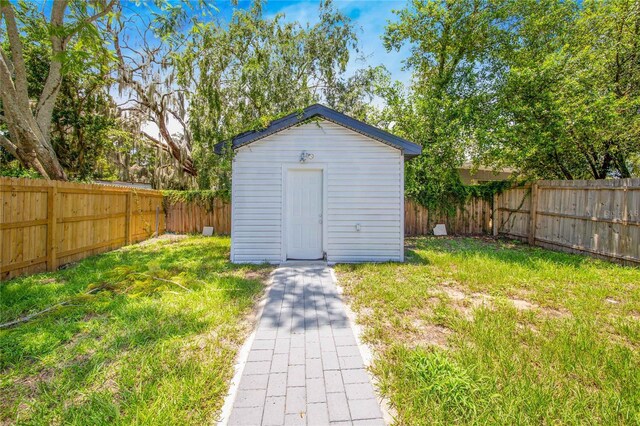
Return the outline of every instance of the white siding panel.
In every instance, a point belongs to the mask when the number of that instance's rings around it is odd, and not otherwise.
[[[238,149],[233,164],[232,261],[237,262],[280,262],[284,251],[282,247],[283,165],[298,166],[301,151],[313,153],[314,157],[307,165],[320,164],[325,168],[326,209],[324,249],[330,262],[350,262],[402,260],[403,180],[403,158],[400,150],[330,122],[321,121],[290,128]],[[356,224],[360,224],[360,231],[356,231]]]

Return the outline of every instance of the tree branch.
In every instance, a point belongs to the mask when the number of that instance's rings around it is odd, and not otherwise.
[[[50,38],[52,49],[52,58],[49,67],[49,72],[36,108],[36,121],[47,143],[49,143],[50,137],[50,125],[56,98],[62,82],[62,64],[59,57],[64,51],[64,41],[56,32],[60,30],[64,23],[64,14],[68,4],[68,0],[58,0],[53,3],[51,13],[50,24],[54,29]]]
[[[50,126],[56,99],[58,93],[62,83],[62,64],[59,57],[66,49],[66,45],[71,37],[81,29],[82,25],[90,24],[109,13],[116,3],[116,0],[111,0],[103,10],[83,20],[75,26],[74,30],[64,38],[60,37],[55,31],[51,34],[52,58],[47,78],[36,108],[36,120],[39,127],[44,136],[47,143],[49,143],[50,137]],[[55,29],[62,29],[64,24],[64,17],[65,11],[68,5],[68,0],[56,0],[53,4],[51,12],[50,25]]]
[[[7,138],[2,134],[0,132],[0,146],[1,146],[9,152],[13,157],[18,158],[17,149],[16,145],[14,144]]]
[[[0,60],[4,61],[10,73],[13,73],[14,71],[13,63],[10,59],[0,44]]]
[[[14,77],[14,85],[17,97],[17,101],[20,103],[22,108],[28,108],[29,102],[27,88],[28,90],[26,66],[23,55],[22,46],[16,21],[13,7],[10,2],[2,1],[0,8],[0,12],[4,15],[10,49],[12,57]]]
[[[139,132],[156,146],[162,149],[166,152],[170,154],[171,153],[168,146],[156,138],[155,138],[144,131]]]
[[[89,24],[94,22],[102,17],[106,16],[113,8],[116,4],[116,0],[111,0],[105,7],[102,11],[87,18],[82,21],[85,24]]]

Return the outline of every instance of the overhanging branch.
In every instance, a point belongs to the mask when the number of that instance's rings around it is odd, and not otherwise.
[[[16,145],[14,144],[7,138],[2,134],[0,132],[0,146],[1,146],[6,150],[14,157],[18,158],[17,149]]]

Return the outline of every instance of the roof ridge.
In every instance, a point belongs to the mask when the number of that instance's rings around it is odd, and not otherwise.
[[[412,158],[420,154],[422,150],[421,146],[374,126],[335,110],[319,103],[315,103],[307,107],[300,111],[296,111],[278,119],[272,121],[264,129],[248,131],[234,136],[231,140],[232,149],[236,149],[242,146],[247,145],[268,136],[302,123],[317,116],[323,117],[327,120],[386,144],[400,149],[406,157]],[[220,154],[224,151],[224,146],[230,141],[224,141],[215,145],[214,149],[215,153]]]

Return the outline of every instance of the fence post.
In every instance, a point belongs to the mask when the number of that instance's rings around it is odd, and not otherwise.
[[[125,245],[129,245],[131,242],[131,231],[132,209],[132,192],[127,192],[126,199],[126,204],[125,227]]]
[[[529,224],[528,245],[535,245],[536,229],[537,204],[538,194],[538,187],[537,183],[533,183],[531,186],[530,207],[529,210]]]
[[[156,206],[155,226],[155,237],[158,237],[159,235],[159,213],[160,207],[158,206]]]
[[[47,248],[46,246],[47,254],[47,271],[55,271],[57,268],[57,210],[55,206],[57,195],[57,188],[54,181],[48,189],[47,200]]]
[[[498,234],[498,194],[494,192],[492,202],[492,234],[494,237],[499,235]]]

